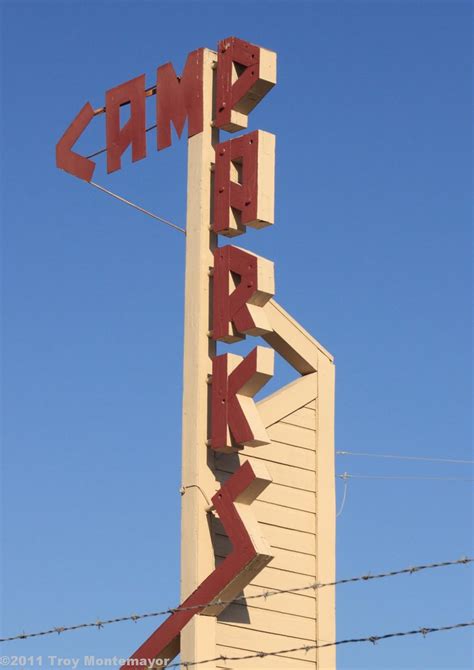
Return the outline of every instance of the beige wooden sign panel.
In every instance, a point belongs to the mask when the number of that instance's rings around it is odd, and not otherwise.
[[[214,454],[214,470],[217,481],[222,482],[247,459],[264,461],[273,482],[252,507],[264,535],[270,544],[275,557],[243,592],[244,596],[255,595],[269,589],[288,589],[304,587],[313,582],[333,581],[335,577],[333,402],[334,396],[334,366],[330,356],[318,348],[318,371],[303,377],[259,403],[258,408],[264,418],[272,444],[254,449],[244,448],[240,454]],[[316,591],[311,590],[243,601],[227,608],[218,618],[216,634],[216,654],[230,657],[304,646],[335,639],[334,589],[329,587]],[[335,668],[334,647],[218,664],[217,668],[259,668]],[[230,545],[218,521],[214,519],[212,531],[215,556],[218,563],[230,550]]]

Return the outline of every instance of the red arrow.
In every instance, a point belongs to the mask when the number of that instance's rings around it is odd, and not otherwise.
[[[226,607],[221,604],[205,605],[216,601],[233,600],[273,558],[270,548],[264,539],[255,532],[256,523],[252,523],[252,537],[246,524],[251,520],[246,512],[244,521],[234,503],[250,504],[272,480],[262,464],[251,465],[247,460],[223,485],[213,497],[212,502],[216,510],[234,549],[182,604],[142,645],[122,667],[121,670],[128,670],[132,665],[143,666],[146,660],[148,667],[152,659],[169,661],[176,657],[180,650],[180,632],[195,614],[217,615]]]

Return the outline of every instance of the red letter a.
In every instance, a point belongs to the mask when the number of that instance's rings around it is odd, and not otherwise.
[[[121,168],[121,156],[128,147],[132,144],[132,160],[135,162],[146,157],[145,108],[145,75],[142,75],[106,92],[106,132],[107,154],[107,172],[111,173]],[[130,118],[124,126],[120,128],[120,106],[130,102]]]

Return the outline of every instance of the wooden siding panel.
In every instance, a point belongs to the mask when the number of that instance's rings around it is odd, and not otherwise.
[[[279,485],[274,482],[268,487],[259,496],[258,500],[309,512],[315,513],[316,509],[315,493],[312,492]]]
[[[219,670],[314,670],[314,661],[308,659],[297,659],[280,656],[268,656],[255,659],[256,658],[236,661],[219,661],[216,667]],[[218,645],[216,656],[233,657],[245,656],[248,652],[232,647]]]
[[[294,446],[312,450],[314,451],[316,447],[314,424],[312,429],[309,428],[296,426],[282,421],[273,425],[267,429],[267,432],[272,441]]]
[[[244,627],[248,626],[255,630],[262,632],[288,636],[300,639],[310,639],[314,636],[315,624],[314,618],[303,617],[280,612],[276,612],[270,609],[265,610],[252,607],[248,607],[242,604],[233,604],[226,608],[218,617],[218,622],[234,626]]]
[[[213,454],[216,477],[220,484],[246,460],[263,461],[274,481],[251,506],[263,534],[271,546],[275,557],[244,590],[243,596],[256,595],[266,590],[305,589],[300,592],[269,596],[231,605],[218,617],[216,642],[218,653],[237,656],[259,651],[272,651],[315,643],[317,627],[317,592],[310,586],[316,581],[317,567],[316,553],[317,539],[316,497],[317,419],[316,400],[311,400],[287,414],[279,399],[282,419],[266,428],[272,443],[256,448],[246,448],[236,454]],[[317,655],[316,650],[273,657],[222,663],[217,664],[228,670],[234,667],[258,670],[264,668],[305,670],[315,666]],[[230,550],[231,546],[218,519],[213,519],[215,561],[220,563]],[[275,416],[275,410],[268,406],[268,416]]]
[[[288,465],[314,471],[316,458],[314,449],[300,448],[296,446],[275,441],[270,444],[253,448],[247,447],[240,451],[240,458],[257,458],[271,463],[275,462],[284,465]],[[226,459],[224,459],[225,454],[216,457],[216,463],[218,464]]]
[[[289,508],[257,500],[253,504],[253,510],[259,522],[282,528],[315,534],[315,517],[314,513]]]
[[[258,500],[309,512],[316,512],[316,507],[315,495],[314,491],[307,491],[288,486],[281,485],[273,481],[271,486],[269,486],[259,495]],[[219,471],[215,472],[217,480],[216,489],[230,477],[230,473]]]
[[[280,549],[276,553],[270,565],[274,568],[308,575],[309,582],[315,573],[316,565],[315,557],[313,555],[301,553],[295,551]],[[214,538],[214,550],[217,559],[223,559],[231,552],[231,544],[228,538],[221,535],[216,534]]]
[[[247,448],[243,450],[242,455],[252,458],[260,459],[270,463],[274,463],[309,470],[314,474],[316,459],[315,451],[275,441],[269,445],[253,448]]]
[[[276,612],[282,612],[312,618],[316,618],[316,602],[313,590],[307,590],[300,593],[284,593],[270,596],[266,599],[262,598],[251,598],[246,602],[253,607],[257,607],[261,609],[271,609]],[[250,585],[243,590],[243,595],[247,597],[263,593],[265,589],[252,585]]]
[[[248,628],[235,626],[222,623],[217,623],[217,641],[219,645],[233,647],[239,651],[236,655],[245,651],[250,652],[272,652],[284,649],[289,649],[307,644],[314,644],[314,636],[306,641],[304,638],[298,638],[275,634],[265,633]],[[316,659],[316,654],[315,650],[309,650],[308,652],[300,651],[282,655],[290,659],[297,659],[313,661],[313,664]],[[254,668],[258,668],[260,659],[253,659]],[[225,639],[227,645],[222,645],[221,639]],[[292,668],[289,664],[288,668]]]
[[[278,526],[260,523],[262,533],[273,549],[284,549],[315,556],[316,550],[316,542],[315,535],[291,529],[278,527]],[[214,534],[226,537],[222,525],[218,519],[213,519],[211,524]]]
[[[315,373],[301,377],[278,391],[264,398],[257,403],[258,410],[264,424],[267,428],[272,425],[279,422],[285,417],[295,412],[314,400],[317,396],[317,374]]]
[[[315,423],[316,419],[315,413],[315,409],[308,407],[303,407],[280,421],[283,424],[289,424],[311,429],[314,430]]]
[[[315,492],[315,473],[309,470],[299,468],[268,461],[265,464],[274,482],[283,486],[292,487],[307,491]],[[216,476],[219,480],[219,471],[228,473],[228,476],[237,469],[234,465],[229,465],[230,462],[224,461],[217,461],[219,464]],[[239,457],[243,463],[246,459],[252,461],[252,457]]]
[[[314,590],[305,588],[313,583],[313,577],[299,573],[286,571],[272,568],[270,564],[261,571],[253,581],[252,585],[264,588],[277,590],[294,589],[304,588],[303,592],[312,596]]]

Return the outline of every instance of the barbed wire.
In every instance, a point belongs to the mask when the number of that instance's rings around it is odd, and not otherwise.
[[[232,656],[220,655],[213,658],[197,661],[184,661],[168,664],[165,668],[174,668],[182,666],[185,669],[196,666],[219,661],[223,662],[245,660],[275,656],[303,651],[306,652],[318,649],[357,643],[368,642],[375,644],[382,640],[407,636],[420,635],[424,637],[435,632],[446,631],[474,626],[474,620],[471,621],[435,627],[426,627],[405,631],[392,632],[379,635],[374,635],[357,638],[349,638],[321,644],[313,644],[290,648],[269,652],[258,652],[241,656]]]
[[[56,634],[88,628],[95,628],[100,629],[107,625],[128,621],[136,622],[144,619],[167,615],[180,611],[199,610],[209,606],[222,605],[226,606],[236,602],[247,601],[262,598],[266,599],[273,596],[290,593],[299,593],[311,590],[315,591],[322,588],[358,582],[366,582],[406,574],[412,574],[427,570],[463,564],[468,564],[474,562],[474,558],[468,557],[461,557],[460,559],[405,567],[398,570],[356,576],[323,583],[313,582],[305,586],[283,589],[262,591],[261,593],[250,595],[243,595],[227,601],[216,599],[206,603],[185,607],[169,608],[165,610],[125,616],[67,626],[59,626],[33,633],[23,633],[13,636],[0,638],[0,643]]]

